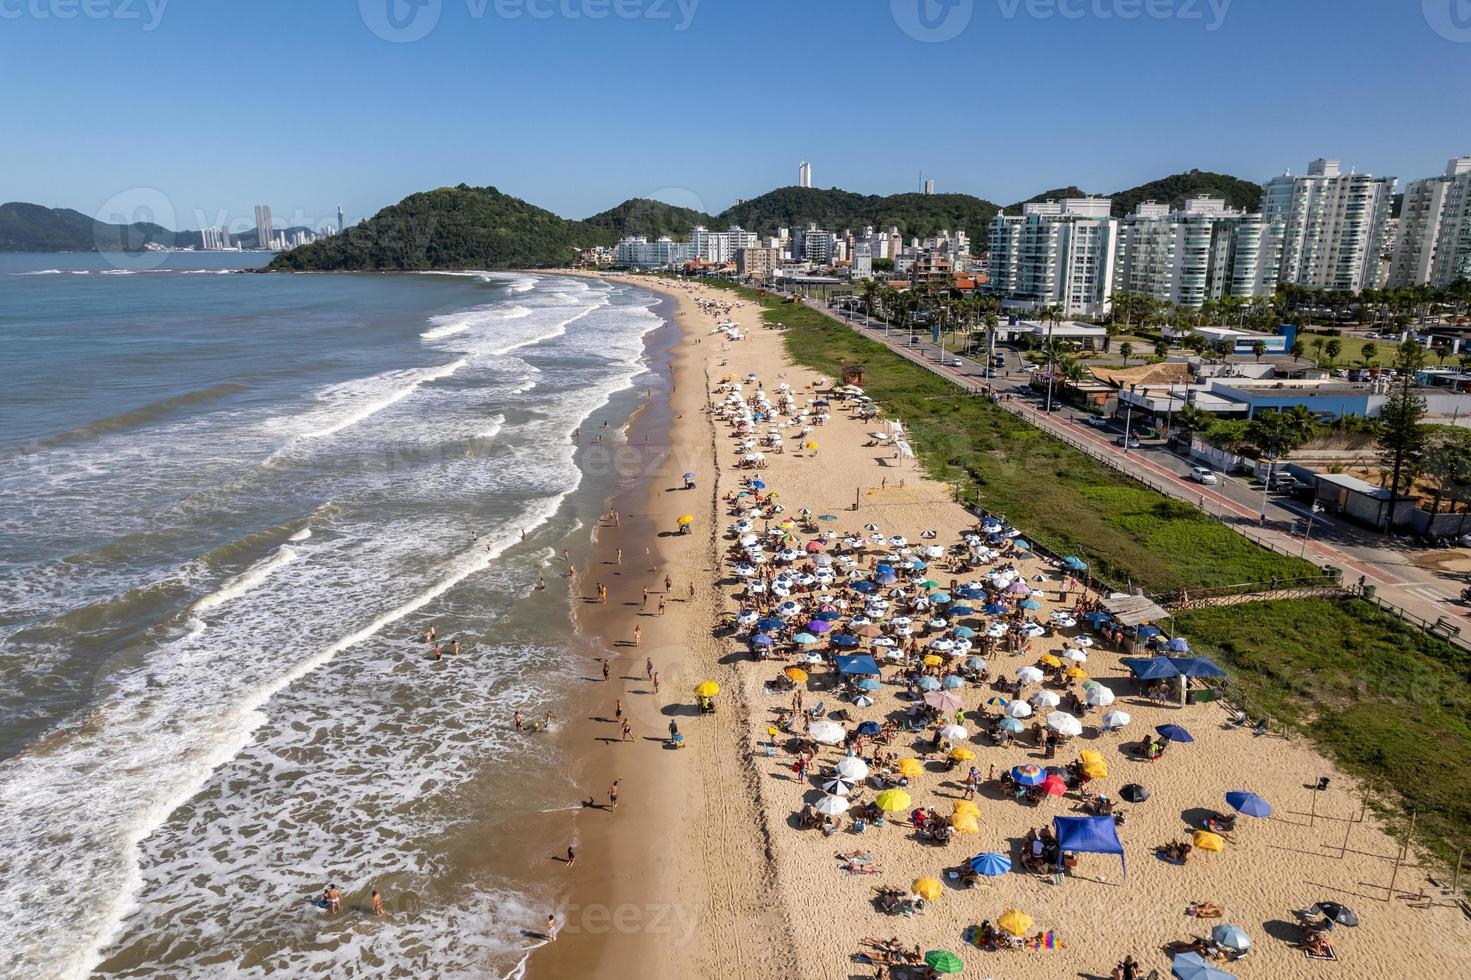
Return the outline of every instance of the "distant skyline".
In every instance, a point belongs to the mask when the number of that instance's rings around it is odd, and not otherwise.
[[[632,197],[652,197],[716,214],[740,199],[796,184],[798,163],[811,161],[814,186],[881,195],[919,189],[921,170],[940,193],[966,192],[1005,204],[1069,183],[1103,194],[1194,167],[1260,182],[1321,155],[1405,183],[1441,172],[1447,159],[1471,150],[1471,19],[1455,0],[1300,0],[740,0],[337,0],[312,4],[267,0],[235,5],[134,0],[14,0],[0,0],[0,168],[0,198],[68,208],[103,217],[147,211],[172,228],[253,223],[254,205],[270,204],[278,227],[335,225],[339,203],[352,223],[416,191],[453,184],[491,185],[569,218],[583,218]]]

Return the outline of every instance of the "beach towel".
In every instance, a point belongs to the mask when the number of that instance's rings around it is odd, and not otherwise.
[[[1335,952],[1331,946],[1325,946],[1325,951],[1322,953],[1316,953],[1309,949],[1304,949],[1305,956],[1309,959],[1327,961],[1335,961],[1338,959]]]

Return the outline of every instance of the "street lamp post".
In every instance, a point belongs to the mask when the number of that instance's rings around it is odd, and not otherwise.
[[[1303,537],[1303,541],[1300,553],[1300,557],[1304,557],[1311,532],[1314,516],[1322,510],[1322,506],[1316,501],[1312,504]]]
[[[1129,452],[1133,402],[1137,386],[1131,385],[1130,392],[1131,398],[1127,401],[1126,416],[1126,425],[1123,438],[1123,453],[1126,457]]]

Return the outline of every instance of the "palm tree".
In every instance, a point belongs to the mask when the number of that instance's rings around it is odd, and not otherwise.
[[[1300,361],[1305,351],[1305,346],[1300,339],[1294,339],[1290,348],[1290,352],[1295,361]]]
[[[1376,344],[1371,341],[1366,341],[1361,347],[1360,351],[1362,362],[1366,368],[1372,366],[1377,356],[1378,349]]]
[[[1320,368],[1322,363],[1324,354],[1325,339],[1321,337],[1317,337],[1312,342],[1315,358],[1315,366]]]
[[[1119,352],[1123,359],[1123,366],[1127,368],[1129,360],[1133,354],[1133,343],[1126,341],[1119,347]]]
[[[1252,348],[1252,352],[1258,364],[1267,350],[1267,346],[1265,341],[1259,339],[1253,342]]]
[[[1153,347],[1154,355],[1161,360],[1167,359],[1169,352],[1169,342],[1163,339],[1160,339],[1154,343]]]
[[[1328,339],[1323,347],[1330,367],[1335,363],[1342,351],[1342,342],[1338,338],[1334,337]]]

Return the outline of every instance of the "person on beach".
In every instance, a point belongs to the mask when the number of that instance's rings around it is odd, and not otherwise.
[[[621,567],[623,563],[623,553],[621,548],[616,549],[616,564]]]
[[[544,578],[539,578],[536,587],[536,591],[542,591],[546,589],[546,584]]]
[[[651,658],[646,658],[646,679],[652,682],[654,674],[654,666]]]
[[[450,654],[458,656],[461,652],[461,645],[459,639],[457,638],[451,642]]]
[[[615,720],[620,722],[623,718],[623,706],[621,698],[616,700],[615,713]]]
[[[576,576],[576,565],[569,563],[568,566],[567,576],[571,578]]]
[[[524,720],[521,711],[517,709],[513,716],[513,721],[515,729],[519,731],[523,729]]]
[[[328,906],[328,911],[334,914],[339,913],[341,908],[341,904],[342,894],[335,884],[330,884],[325,895]]]
[[[635,625],[633,633],[633,645],[637,646],[641,645],[641,638],[642,632],[641,625]]]
[[[423,641],[427,644],[434,643],[436,636],[436,631],[435,627],[432,623],[424,633]]]
[[[666,607],[665,599],[661,596],[658,601],[657,612],[657,616],[664,616]]]
[[[371,895],[371,901],[373,914],[377,917],[382,917],[385,913],[383,900],[381,895],[377,889],[373,887]]]
[[[652,678],[654,694],[658,694],[660,689],[660,675],[656,670]]]
[[[547,916],[545,933],[548,942],[554,942],[556,939],[556,918],[554,913]]]
[[[439,644],[435,644],[432,650],[432,659],[437,662],[442,661],[442,650]]]
[[[622,723],[622,741],[632,741],[631,734],[632,728],[630,720],[624,719]]]
[[[551,724],[554,719],[553,711],[549,710],[544,714],[542,725],[543,729],[549,729]]]
[[[621,779],[615,779],[610,788],[609,794],[610,802],[610,809],[616,810],[618,803]]]
[[[648,587],[643,587],[642,592],[641,609],[646,609],[649,595],[649,591]]]
[[[572,845],[567,846],[566,859],[566,868],[571,869],[575,862],[575,851]]]
[[[605,659],[602,665],[602,669],[603,681],[606,682],[610,679],[610,673],[611,673],[609,661]]]
[[[671,592],[672,588],[672,579],[667,573],[664,578],[664,591],[667,593]]]

